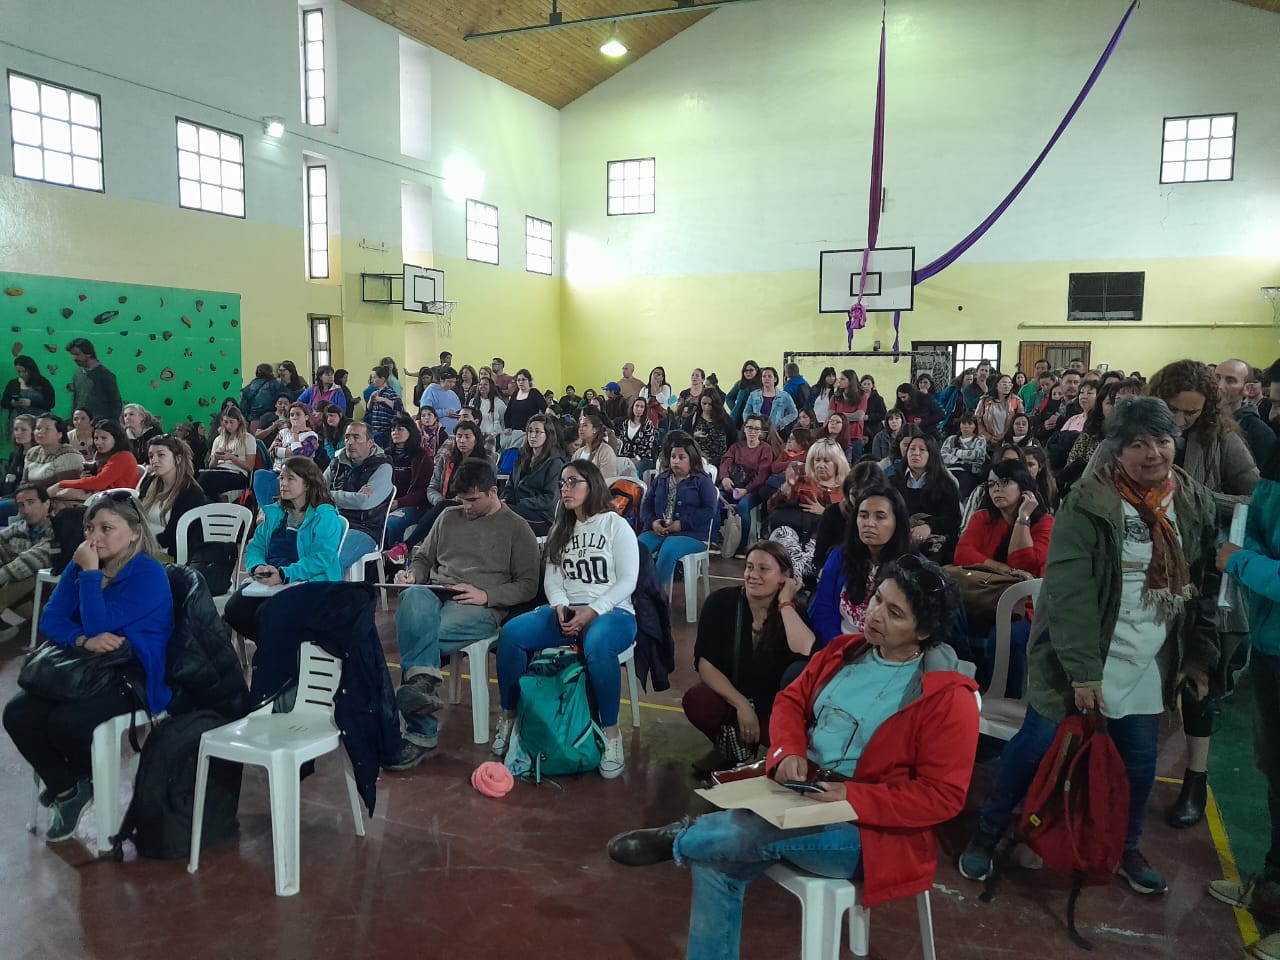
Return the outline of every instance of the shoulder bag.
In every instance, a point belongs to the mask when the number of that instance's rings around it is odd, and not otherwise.
[[[61,702],[77,702],[91,699],[108,692],[122,682],[127,673],[142,674],[128,642],[114,651],[95,654],[81,647],[45,642],[27,657],[17,680],[20,688],[30,694]]]

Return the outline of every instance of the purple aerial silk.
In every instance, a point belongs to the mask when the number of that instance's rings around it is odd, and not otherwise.
[[[882,28],[880,41],[878,75],[872,149],[871,178],[869,194],[867,244],[863,251],[857,301],[851,306],[846,326],[849,350],[852,346],[854,331],[866,326],[866,311],[862,303],[867,278],[870,252],[876,246],[880,219],[883,176],[883,160],[886,40],[885,20],[882,15]]]
[[[934,276],[953,263],[988,231],[1013,202],[1033,176],[1063,133],[1092,89],[1118,43],[1134,11],[1138,6],[1138,0],[1133,0],[1090,75],[1051,137],[1031,166],[1010,192],[984,221],[957,244],[936,259],[917,270],[914,275],[914,284],[919,284]],[[883,36],[882,32],[882,53],[881,82],[883,85]]]

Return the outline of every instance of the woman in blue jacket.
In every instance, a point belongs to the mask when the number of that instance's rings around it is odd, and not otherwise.
[[[164,567],[154,558],[161,552],[132,490],[111,490],[90,498],[84,520],[85,539],[63,572],[40,619],[40,628],[53,644],[78,647],[92,655],[111,653],[127,644],[145,678],[147,707],[157,713],[167,708],[172,694],[165,682],[166,648],[173,629],[173,601]],[[130,688],[122,682],[114,689],[90,699],[66,702],[20,691],[5,707],[3,722],[15,744],[46,786],[40,800],[52,808],[52,821],[45,839],[52,843],[72,838],[93,795],[91,776],[91,747],[94,727],[112,717],[132,711],[137,705]]]
[[[744,420],[746,405],[752,393],[759,390],[761,386],[761,377],[759,365],[753,360],[746,360],[742,367],[740,380],[730,388],[725,403],[733,423],[740,428]]]
[[[750,394],[744,412],[744,417],[756,414],[769,418],[774,425],[781,432],[796,420],[798,413],[795,402],[789,393],[779,387],[779,378],[776,369],[772,367],[763,367],[760,373],[761,387]]]
[[[712,479],[706,474],[701,452],[692,437],[682,431],[674,431],[668,435],[663,462],[665,466],[656,476],[642,503],[640,545],[654,557],[659,583],[665,586],[671,582],[677,562],[684,556],[706,550],[714,535],[714,524],[718,517],[719,498]]]
[[[245,566],[252,579],[233,594],[226,606],[224,617],[234,630],[249,639],[257,639],[256,616],[259,608],[284,586],[300,582],[341,581],[344,575],[338,559],[344,532],[343,522],[334,504],[319,468],[310,457],[297,456],[286,459],[279,476],[279,501],[262,506],[263,518],[246,549]]]

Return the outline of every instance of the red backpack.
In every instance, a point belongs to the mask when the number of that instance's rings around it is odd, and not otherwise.
[[[1082,886],[1111,883],[1119,869],[1128,822],[1129,808],[1129,783],[1123,762],[1105,727],[1105,718],[1092,714],[1073,714],[1060,723],[1053,744],[1041,762],[1022,807],[1020,828],[1028,846],[1042,858],[1047,867],[1070,875],[1073,883],[1067,910],[1068,931],[1074,943],[1086,949],[1093,949],[1075,929],[1075,904]]]

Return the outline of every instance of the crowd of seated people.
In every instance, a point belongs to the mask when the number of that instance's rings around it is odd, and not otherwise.
[[[230,583],[235,559],[193,537],[180,551],[218,593],[233,591],[224,616],[239,634],[254,640],[258,610],[291,582],[337,582],[356,561],[383,549],[406,586],[395,615],[403,676],[397,703],[405,725],[397,771],[410,770],[437,749],[441,654],[497,632],[501,712],[493,752],[504,753],[518,708],[518,681],[533,651],[564,642],[583,646],[603,737],[602,777],[622,774],[617,656],[635,640],[637,568],[647,553],[665,592],[683,556],[719,546],[723,558],[743,557],[743,586],[714,591],[704,605],[684,712],[714,748],[700,766],[708,770],[784,740],[786,773],[801,777],[832,748],[826,733],[796,720],[846,668],[904,681],[903,710],[921,671],[956,670],[983,679],[996,655],[994,627],[942,569],[978,568],[1044,584],[1010,634],[1008,696],[1026,698],[1028,716],[1006,752],[960,871],[981,880],[1057,724],[1072,709],[1104,712],[1129,773],[1132,809],[1121,874],[1137,893],[1162,893],[1166,880],[1139,848],[1161,716],[1179,708],[1188,745],[1182,790],[1165,818],[1178,828],[1204,819],[1210,736],[1247,647],[1270,670],[1274,656],[1243,609],[1268,595],[1257,564],[1276,562],[1274,530],[1252,523],[1249,542],[1218,556],[1234,508],[1266,490],[1280,442],[1280,369],[1263,374],[1243,361],[1174,361],[1147,378],[1072,364],[1006,373],[988,361],[961,371],[939,391],[928,373],[899,384],[888,407],[870,377],[828,366],[810,385],[799,372],[747,361],[726,394],[702,367],[677,391],[659,365],[641,382],[630,363],[600,389],[544,391],[526,367],[509,376],[503,359],[455,368],[449,355],[419,371],[407,398],[393,357],[372,366],[364,396],[350,394],[345,372],[322,365],[310,386],[290,361],[259,366],[239,397],[221,406],[207,438],[203,424],[164,425],[134,401],[106,420],[75,409],[70,425],[49,409],[38,375],[20,361],[4,397],[12,440],[0,510],[0,602],[21,617],[38,570],[65,565],[45,633],[109,651],[127,625],[104,618],[83,587],[105,570],[110,587],[130,585],[132,568],[177,557],[180,518],[207,503],[234,499],[256,507],[243,584]],[[45,778],[58,835],[72,833],[88,799],[82,725],[61,741],[39,727],[58,726],[56,708],[29,697],[6,710],[5,726]],[[735,819],[658,838],[697,865],[728,832],[750,828]],[[612,504],[610,483],[621,475],[647,478],[635,528]],[[1203,615],[1221,573],[1244,584],[1244,602],[1220,615]],[[59,514],[69,511],[87,539],[69,550],[53,531]],[[146,645],[137,653],[157,704],[166,695],[148,671]],[[910,641],[895,607],[921,626]],[[863,718],[873,727],[898,721],[893,713]],[[103,702],[84,716],[98,718],[121,704]],[[857,699],[860,674],[853,671],[844,694]]]

